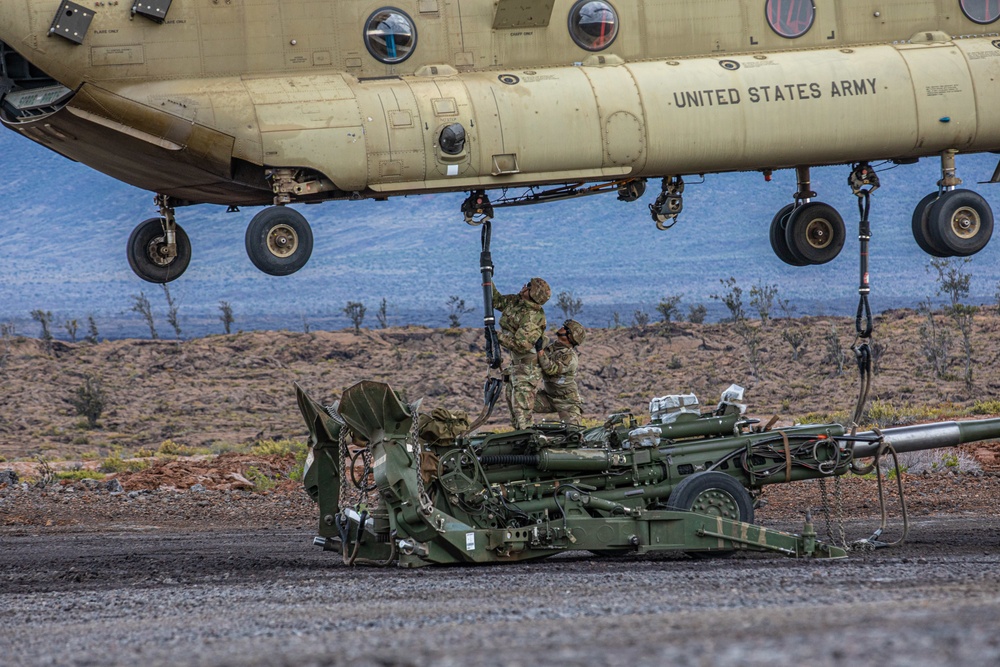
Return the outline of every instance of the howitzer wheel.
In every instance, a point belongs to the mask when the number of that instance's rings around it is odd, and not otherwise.
[[[754,521],[753,503],[749,493],[743,485],[730,475],[714,471],[708,471],[695,474],[685,479],[673,489],[667,504],[670,509],[691,511],[711,516],[719,516],[727,519],[750,523]],[[693,557],[724,557],[732,555],[733,551],[686,552]]]
[[[699,513],[753,524],[754,516],[752,499],[744,486],[733,477],[722,472],[710,471],[695,474],[683,480],[672,492],[667,504],[672,509],[693,511]]]

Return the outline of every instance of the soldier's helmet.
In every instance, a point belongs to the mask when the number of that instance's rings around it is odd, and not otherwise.
[[[547,302],[551,295],[551,288],[545,280],[539,277],[533,277],[528,284],[528,297],[534,302],[539,305],[543,305]]]
[[[569,341],[575,346],[582,344],[586,336],[586,330],[580,323],[571,319],[564,322],[563,326],[566,330]]]

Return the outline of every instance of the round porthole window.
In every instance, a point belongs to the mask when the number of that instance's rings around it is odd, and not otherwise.
[[[384,8],[376,11],[367,19],[364,37],[365,44],[370,54],[382,63],[391,64],[402,62],[411,55],[416,45],[417,35],[413,22],[407,14],[400,10],[393,8]]]
[[[995,22],[1000,16],[1000,4],[995,0],[960,0],[961,9],[966,16],[971,20],[977,23],[984,24]]]
[[[616,37],[618,30],[618,17],[614,8],[607,2],[600,0],[580,0],[571,9],[569,19],[569,30],[574,41],[582,48],[589,51],[598,51],[608,48]]]
[[[815,9],[812,0],[767,0],[765,7],[766,16],[769,26],[779,35],[786,38],[796,38],[806,33],[811,27],[815,18]]]

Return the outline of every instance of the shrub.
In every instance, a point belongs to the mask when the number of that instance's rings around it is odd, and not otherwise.
[[[664,323],[670,323],[675,317],[679,317],[679,311],[678,307],[683,295],[672,295],[662,299],[655,309],[660,313],[661,319]]]
[[[155,453],[161,456],[191,456],[200,452],[197,449],[186,445],[179,444],[169,439],[162,442]]]
[[[359,333],[365,317],[366,309],[363,303],[359,302],[349,301],[342,311],[350,320],[354,327],[355,333]]]
[[[51,342],[53,337],[50,329],[53,316],[51,311],[44,311],[40,309],[31,311],[31,317],[41,325],[41,339],[47,343]]]
[[[581,299],[575,297],[571,291],[564,291],[557,294],[557,305],[562,311],[565,319],[571,319],[581,312],[583,305]]]
[[[104,459],[98,468],[99,472],[109,473],[132,472],[137,472],[148,467],[148,462],[141,460],[125,460],[118,456],[114,455]]]
[[[69,399],[79,415],[86,417],[89,428],[96,428],[98,420],[103,412],[107,400],[100,379],[92,376],[87,376],[82,386],[77,389],[75,399]]]
[[[276,486],[276,482],[264,473],[259,470],[256,467],[252,466],[246,470],[246,478],[253,483],[256,489],[261,492],[265,492],[271,490]]]
[[[265,456],[295,454],[296,456],[301,452],[305,451],[307,447],[305,443],[286,439],[281,440],[263,440],[252,446],[249,450],[252,455],[261,456]]]
[[[985,415],[995,415],[1000,414],[1000,400],[983,400],[979,401],[976,401],[970,410],[970,414]]]
[[[99,471],[93,470],[84,470],[79,470],[61,471],[56,473],[57,479],[65,479],[78,481],[85,479],[104,479],[105,475]]]
[[[904,453],[899,455],[900,464],[909,474],[921,474],[951,471],[959,473],[976,473],[981,472],[981,467],[973,457],[962,451],[925,450],[923,451]]]
[[[221,314],[219,318],[222,322],[224,327],[224,333],[228,336],[231,332],[231,326],[234,322],[233,314],[231,304],[225,300],[220,300],[219,307]]]
[[[384,298],[382,298],[379,309],[376,313],[376,317],[378,324],[380,328],[384,329],[388,327],[387,316],[387,300]]]
[[[473,308],[466,306],[465,301],[456,295],[451,295],[446,303],[446,306],[448,310],[449,326],[456,329],[461,326],[461,317],[466,314],[473,312]]]
[[[140,314],[149,328],[151,337],[154,340],[159,338],[155,326],[154,318],[150,303],[144,292],[140,291],[139,295],[129,295],[133,302],[130,311]]]
[[[697,305],[690,306],[688,318],[691,323],[696,324],[700,324],[704,323],[707,313],[707,308],[701,304],[695,304]]]

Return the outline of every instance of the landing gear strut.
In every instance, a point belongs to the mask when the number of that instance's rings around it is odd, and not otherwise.
[[[835,208],[825,203],[811,201],[817,194],[811,190],[809,167],[796,167],[798,190],[794,196],[795,202],[780,209],[771,222],[770,241],[775,254],[786,264],[801,266],[825,264],[838,256],[846,239],[846,229],[842,218]]]
[[[192,255],[190,240],[182,228],[175,223],[174,210],[169,197],[165,195],[157,195],[154,200],[160,209],[161,217],[149,219],[139,224],[130,235],[127,246],[127,256],[129,264],[135,274],[142,279],[152,283],[163,284],[176,279],[182,275],[188,266]]]
[[[938,181],[939,191],[927,195],[917,204],[912,217],[912,230],[914,238],[920,248],[932,256],[944,258],[956,256],[961,257],[973,255],[984,248],[992,236],[994,219],[990,206],[979,194],[969,190],[956,188],[963,183],[955,174],[955,151],[945,151],[942,155],[942,179]]]

